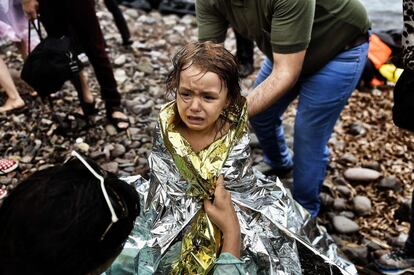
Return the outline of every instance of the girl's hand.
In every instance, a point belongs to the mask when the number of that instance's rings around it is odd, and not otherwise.
[[[224,241],[222,252],[227,252],[232,254],[237,257],[240,257],[240,227],[238,219],[231,200],[231,194],[224,189],[223,182],[223,178],[224,177],[220,176],[217,182],[215,191],[214,196],[214,201],[212,202],[207,199],[204,200],[204,208],[208,216],[211,220],[223,233]]]

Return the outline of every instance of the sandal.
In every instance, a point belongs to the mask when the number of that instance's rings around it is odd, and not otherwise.
[[[18,162],[14,160],[10,159],[0,159],[0,175],[4,175],[11,172],[17,168],[18,166]]]
[[[107,109],[107,120],[115,127],[118,132],[122,131],[126,131],[130,126],[130,123],[128,118],[123,118],[113,117],[114,112],[119,112],[123,113],[121,107],[113,107],[108,111]],[[128,125],[125,127],[120,127],[120,123],[121,125],[122,123],[126,123]]]

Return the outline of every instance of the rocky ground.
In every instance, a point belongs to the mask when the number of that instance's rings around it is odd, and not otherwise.
[[[98,15],[103,28],[125,110],[130,119],[131,127],[127,132],[117,133],[114,127],[106,123],[103,103],[99,96],[99,90],[91,67],[85,68],[89,78],[89,84],[94,92],[100,112],[94,119],[94,127],[69,136],[58,134],[56,118],[71,112],[79,105],[75,91],[69,82],[60,92],[53,95],[53,110],[37,97],[32,97],[30,91],[17,77],[23,62],[14,46],[7,43],[1,47],[0,53],[14,73],[17,85],[26,102],[28,108],[24,113],[8,115],[0,114],[0,156],[20,160],[19,169],[0,178],[0,188],[12,189],[21,180],[34,172],[64,161],[74,149],[94,159],[106,169],[122,176],[140,174],[146,176],[148,172],[147,158],[152,145],[151,133],[156,121],[159,108],[166,100],[164,96],[164,81],[173,55],[185,42],[196,40],[197,35],[195,18],[191,16],[161,15],[156,11],[146,13],[138,10],[122,8],[131,29],[134,42],[131,48],[122,48],[120,37],[107,10],[99,6]],[[407,236],[409,205],[414,178],[413,166],[414,135],[396,128],[392,123],[391,111],[392,103],[392,87],[384,87],[380,90],[355,91],[335,128],[335,132],[330,141],[331,159],[321,196],[323,208],[319,218],[320,223],[325,225],[344,252],[358,267],[362,274],[376,274],[371,262],[374,256],[393,246],[401,245]],[[286,115],[286,133],[291,144],[295,110],[291,106]],[[253,162],[257,165],[261,160],[261,149],[252,138]],[[235,52],[234,36],[231,32],[224,45]],[[243,88],[247,91],[255,80],[253,75],[243,80]],[[259,67],[261,56],[256,48],[255,69]],[[0,104],[5,99],[1,95]],[[286,178],[287,185],[292,180]]]

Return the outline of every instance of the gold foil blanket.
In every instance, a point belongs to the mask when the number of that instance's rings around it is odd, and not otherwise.
[[[327,267],[331,274],[357,274],[355,266],[337,255],[336,245],[323,228],[317,226],[305,209],[294,201],[290,193],[279,180],[270,180],[251,167],[249,133],[245,125],[232,132],[210,148],[212,152],[199,155],[195,160],[182,138],[176,140],[184,146],[172,145],[165,142],[165,133],[168,123],[163,126],[163,122],[170,120],[172,116],[161,111],[161,122],[154,135],[153,151],[149,157],[151,172],[149,181],[136,177],[129,177],[125,179],[135,185],[140,196],[142,205],[142,213],[137,219],[135,227],[121,254],[114,263],[107,274],[172,274],[177,273],[186,274],[190,273],[205,274],[210,271],[212,262],[216,256],[217,241],[215,232],[206,220],[198,221],[202,211],[202,204],[200,200],[218,175],[224,174],[225,188],[230,191],[240,224],[242,245],[241,258],[244,262],[245,271],[249,274],[302,274],[300,259],[303,249],[307,250],[306,257]],[[214,146],[221,146],[224,139],[229,139],[225,158],[216,159]],[[196,261],[192,249],[198,246],[207,248]],[[181,262],[183,253],[195,259],[189,266]],[[196,231],[207,232],[208,238],[193,237]],[[241,113],[239,126],[246,122],[246,113]],[[171,145],[181,149],[175,150],[177,154],[171,155]],[[206,164],[205,159],[210,157],[214,160]],[[189,160],[193,165],[187,165]],[[174,135],[173,131],[167,133]]]

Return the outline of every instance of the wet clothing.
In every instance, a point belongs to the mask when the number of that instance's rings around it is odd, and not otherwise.
[[[261,1],[249,0],[211,0],[207,1],[199,0],[196,4],[197,21],[199,28],[199,41],[208,41],[223,42],[225,38],[228,24],[232,26],[238,33],[247,38],[255,41],[260,50],[271,60],[273,59],[272,53],[292,53],[307,49],[303,69],[303,73],[312,73],[319,69],[342,50],[357,37],[367,32],[370,25],[365,8],[358,0],[265,0]]]

